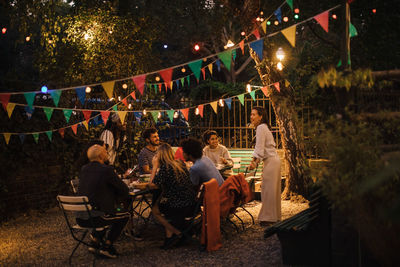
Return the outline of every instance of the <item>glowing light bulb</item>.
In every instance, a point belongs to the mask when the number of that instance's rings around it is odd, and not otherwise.
[[[280,62],[281,61],[284,59],[285,55],[285,54],[282,48],[280,47],[279,47],[276,53],[276,56]]]
[[[110,98],[109,99],[110,102],[114,100],[114,98],[112,97]]]
[[[89,87],[86,87],[85,91],[86,93],[90,93],[91,91],[91,87],[87,86]]]
[[[283,19],[284,22],[288,22],[288,17],[285,16]]]
[[[160,119],[162,115],[161,116],[161,112],[159,112],[157,117],[159,118],[157,119]]]
[[[224,106],[224,102],[223,99],[219,99],[219,104],[222,108]]]
[[[121,99],[121,96],[118,96],[118,101],[121,101],[122,97]]]
[[[263,11],[260,11],[260,15],[263,15],[264,14]]]
[[[156,76],[155,79],[157,82],[160,81],[160,77],[158,76]]]
[[[178,112],[174,112],[174,114],[173,118],[177,119],[179,116]]]
[[[260,21],[263,22],[264,20],[264,18],[260,18]]]
[[[247,92],[251,92],[251,85],[249,84],[246,85],[246,90]]]
[[[48,43],[51,44],[54,42],[52,40],[48,40]]]
[[[277,69],[280,71],[284,70],[283,69],[283,64],[280,62],[278,62],[277,65]]]
[[[43,93],[47,93],[48,90],[47,85],[46,87],[45,85],[41,87],[41,92]]]
[[[332,18],[335,19],[337,19],[337,15],[336,14],[332,14]]]
[[[90,38],[90,35],[87,33],[84,34],[84,39],[87,40]]]
[[[276,20],[274,23],[274,25],[278,25],[280,23]]]
[[[243,30],[241,33],[241,36],[245,36],[246,34]]]
[[[294,11],[294,13],[298,14],[299,12],[299,8],[295,8]]]
[[[199,115],[200,113],[199,108],[196,108],[195,111],[195,115]]]
[[[31,41],[30,40],[30,36],[27,36],[26,39],[27,42]]]
[[[199,51],[200,49],[200,47],[197,43],[194,47],[195,52],[196,51]]]
[[[127,84],[124,83],[122,86],[123,89],[127,89],[128,88]]]
[[[128,109],[132,109],[132,104],[130,103],[129,102]]]
[[[186,71],[187,70],[183,67],[181,70],[182,73],[185,73]]]
[[[2,34],[5,34],[7,30],[7,28],[2,28]]]
[[[165,43],[163,46],[164,49],[167,49],[168,47],[167,43],[166,45]]]
[[[143,110],[143,115],[145,116],[147,113],[146,109]]]
[[[271,22],[269,21],[267,21],[267,25],[271,25]]]
[[[260,21],[260,17],[258,17],[257,16],[256,21]]]

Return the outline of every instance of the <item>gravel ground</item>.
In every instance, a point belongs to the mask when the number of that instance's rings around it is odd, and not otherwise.
[[[159,249],[163,242],[163,231],[160,225],[150,223],[143,234],[145,241],[134,241],[129,237],[123,236],[116,242],[115,246],[120,255],[117,259],[108,259],[100,258],[96,259],[96,266],[282,266],[280,242],[275,235],[267,239],[263,238],[263,228],[257,222],[253,225],[249,216],[240,211],[239,215],[244,221],[247,229],[238,233],[229,225],[224,226],[223,247],[215,252],[200,252],[198,242],[192,242],[181,247],[168,250]],[[26,215],[14,220],[3,223],[0,227],[0,266],[68,266],[68,258],[75,243],[70,234],[60,210],[56,207],[45,212]],[[93,257],[84,246],[80,246],[74,255],[73,266],[91,266]],[[307,208],[308,203],[296,203],[288,201],[282,201],[282,212],[283,220]],[[259,201],[253,201],[245,206],[256,218],[261,205]]]

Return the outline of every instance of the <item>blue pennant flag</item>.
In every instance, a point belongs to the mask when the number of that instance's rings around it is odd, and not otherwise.
[[[32,115],[34,111],[34,107],[26,106],[25,105],[25,110],[27,118],[30,119],[31,119]]]
[[[180,82],[178,78],[175,82],[177,87],[178,90],[180,86]]]
[[[254,50],[258,56],[261,61],[263,58],[263,39],[261,39],[256,41],[255,41],[251,43],[250,44],[250,48]]]
[[[274,12],[274,13],[277,18],[280,24],[282,19],[281,8],[279,8],[275,11]]]
[[[140,122],[142,116],[142,112],[134,112],[134,115],[137,121]]]
[[[218,66],[218,71],[222,70],[221,69],[221,63],[219,59],[217,59],[216,62],[217,68]]]
[[[25,134],[19,134],[19,139],[20,137],[21,144],[23,144],[25,139]]]
[[[86,96],[85,87],[79,87],[81,88],[76,88],[75,90],[78,97],[82,105],[84,105]]]
[[[225,99],[224,100],[226,104],[230,111],[231,107],[232,98],[227,98]]]

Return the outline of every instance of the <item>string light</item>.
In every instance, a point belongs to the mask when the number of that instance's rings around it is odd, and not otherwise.
[[[112,96],[110,99],[109,97],[109,102],[113,101],[114,99]]]
[[[281,61],[284,59],[285,55],[285,54],[282,48],[280,47],[279,47],[276,53],[276,56],[280,62]]]
[[[200,113],[198,106],[195,110],[195,115],[199,115]]]
[[[147,112],[145,108],[143,111],[143,115],[146,116],[147,114]]]
[[[372,13],[376,14],[374,13],[376,13],[376,9],[372,9]]]
[[[130,103],[129,102],[128,109],[132,109],[132,104]]]
[[[122,86],[123,89],[127,89],[128,87],[126,83],[125,82]]]
[[[264,20],[264,18],[260,18],[260,21],[263,22]]]
[[[86,93],[90,93],[91,91],[91,87],[87,86],[89,87],[86,87],[85,91]]]
[[[157,117],[159,118],[157,119],[160,119],[162,115],[161,116],[161,112],[159,112]]]
[[[278,62],[277,65],[277,69],[280,71],[284,70],[283,69],[283,64],[280,62]]]
[[[251,91],[251,86],[252,85],[248,84],[246,86],[246,91],[250,93]]]
[[[264,14],[263,11],[260,11],[260,15],[262,16]]]
[[[332,18],[335,19],[337,19],[337,15],[336,14],[332,14]]]
[[[299,8],[295,8],[294,11],[294,13],[298,14],[299,12]]]
[[[222,107],[224,107],[224,103],[223,99],[219,99],[219,105]]]
[[[269,21],[267,21],[267,25],[271,25],[271,22]]]
[[[27,42],[31,41],[30,40],[30,36],[27,36],[26,39]]]
[[[277,20],[273,23],[276,25],[280,24],[279,23]]]
[[[285,16],[283,19],[284,22],[288,22],[288,17]]]
[[[155,79],[157,82],[160,81],[160,77],[158,76],[156,76]]]
[[[185,73],[186,71],[187,70],[183,67],[181,70],[182,73]]]
[[[167,49],[168,47],[167,43],[166,45],[165,43],[163,46],[164,49]]]
[[[41,92],[43,93],[47,93],[48,90],[47,85],[46,87],[45,85],[41,87]]]
[[[121,99],[121,96],[118,96],[118,101],[121,101],[122,97]]]
[[[174,112],[174,114],[173,118],[177,119],[179,115],[178,112]]]
[[[195,51],[199,51],[200,50],[200,46],[197,44],[195,44],[194,49]]]
[[[227,49],[234,46],[235,44],[230,40],[229,39],[227,43],[224,47],[224,49]]]
[[[245,36],[246,34],[243,30],[241,33],[241,36]]]
[[[2,28],[2,34],[5,34],[7,30],[7,28]]]

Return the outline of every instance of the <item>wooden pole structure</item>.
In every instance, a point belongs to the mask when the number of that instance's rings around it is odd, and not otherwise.
[[[347,0],[344,0],[344,3],[342,8],[342,12],[343,16],[345,19],[343,24],[341,46],[341,57],[342,69],[345,70],[349,70],[351,69],[350,48],[350,36],[349,32],[350,26],[350,8],[349,4]]]

